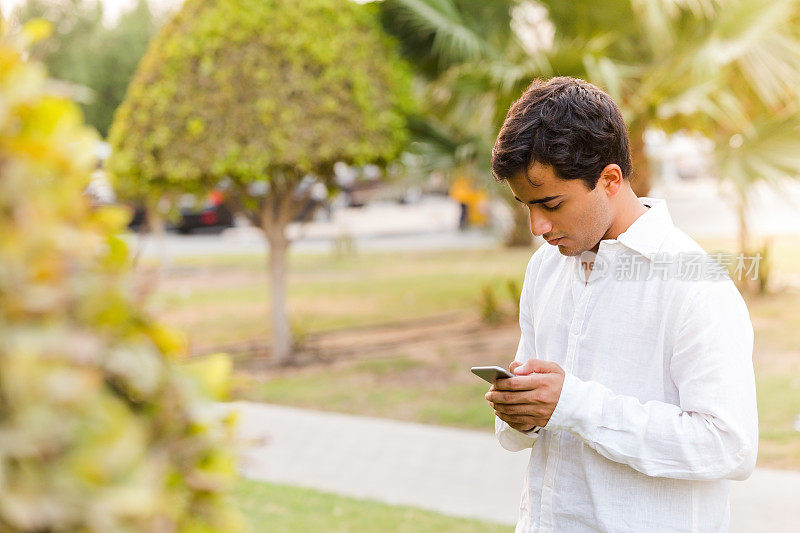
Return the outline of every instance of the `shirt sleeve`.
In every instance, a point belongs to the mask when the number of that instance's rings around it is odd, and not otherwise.
[[[521,333],[520,339],[514,360],[522,363],[535,356],[533,319],[531,315],[530,296],[530,291],[532,283],[533,269],[535,254],[529,262],[524,279],[520,297],[520,312],[519,321]],[[510,451],[518,451],[532,447],[542,428],[538,426],[527,432],[519,432],[497,417],[495,417],[495,433],[502,447]]]
[[[559,402],[544,430],[567,430],[578,436],[589,446],[608,459],[625,464],[647,475],[661,477],[700,480],[728,479],[745,480],[755,468],[758,444],[758,422],[752,354],[753,346],[753,329],[745,304],[733,282],[713,282],[696,294],[683,311],[669,365],[669,374],[679,393],[679,406],[655,400],[641,402],[638,398],[616,394],[600,383],[581,380],[567,371]]]

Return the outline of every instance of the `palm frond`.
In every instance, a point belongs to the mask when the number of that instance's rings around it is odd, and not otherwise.
[[[757,182],[764,181],[780,190],[787,180],[797,180],[800,175],[800,152],[797,139],[800,132],[800,113],[794,112],[784,116],[774,117],[765,117],[753,123],[750,132],[741,132],[715,139],[715,155],[721,178],[729,181],[742,191],[747,191]]]
[[[721,67],[730,66],[739,70],[743,78],[769,107],[777,107],[800,97],[800,43],[796,29],[800,5],[797,0],[732,0],[725,2],[704,47],[697,54],[698,61],[717,62]]]
[[[423,56],[427,55],[435,58],[439,65],[445,67],[452,64],[473,59],[486,53],[487,44],[480,33],[460,11],[453,0],[385,0],[380,7],[388,14],[384,18],[391,32],[395,34],[411,48],[413,53]]]

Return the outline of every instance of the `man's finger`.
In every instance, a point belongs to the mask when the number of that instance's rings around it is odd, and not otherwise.
[[[543,377],[536,374],[532,374],[530,375],[522,375],[509,378],[504,378],[496,380],[494,386],[495,390],[519,391],[520,390],[532,390],[542,384]]]
[[[522,415],[533,416],[540,413],[537,411],[532,411],[532,407],[528,404],[527,405],[519,404],[512,404],[492,403],[494,410],[500,412],[511,415]]]
[[[533,399],[530,393],[533,391],[491,391],[485,395],[485,399],[493,403],[510,404],[525,404],[540,403]]]

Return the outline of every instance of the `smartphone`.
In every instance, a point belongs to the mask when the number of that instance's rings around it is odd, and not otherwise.
[[[472,367],[471,370],[474,374],[488,382],[493,384],[498,379],[514,377],[514,375],[504,368],[497,366],[479,366],[477,367]]]

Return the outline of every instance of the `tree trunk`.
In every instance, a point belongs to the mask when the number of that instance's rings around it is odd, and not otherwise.
[[[750,252],[750,236],[747,221],[747,198],[745,192],[740,192],[737,204],[737,212],[739,228],[738,241],[739,239],[739,251],[746,254]]]
[[[652,186],[650,167],[646,152],[646,148],[644,138],[645,127],[638,127],[630,131],[630,143],[633,173],[630,180],[631,186],[635,194],[640,197],[648,195]]]
[[[747,193],[744,191],[739,191],[738,195],[737,210],[738,226],[739,254],[744,257],[751,256],[751,240],[748,226],[747,213],[748,206]],[[756,287],[760,285],[760,280],[751,280],[744,273],[740,273],[740,278],[734,280],[740,291],[744,293],[753,294],[760,291]],[[759,271],[759,278],[763,274]]]
[[[266,237],[269,245],[269,255],[268,264],[271,288],[271,303],[272,337],[273,359],[277,364],[284,365],[292,362],[295,348],[292,337],[287,306],[287,257],[290,241],[286,234],[287,226],[300,212],[308,199],[309,191],[302,195],[297,196],[295,181],[281,173],[276,173],[271,183],[271,190],[261,201],[260,226]]]
[[[269,246],[268,265],[271,294],[270,303],[272,327],[272,341],[273,359],[277,364],[284,365],[292,362],[293,350],[287,307],[287,254],[290,242],[286,235],[286,230],[292,214],[291,203],[291,196],[273,185],[273,190],[263,201],[260,224],[261,228],[265,235]]]
[[[292,362],[293,350],[291,333],[287,308],[287,254],[289,246],[289,242],[285,235],[284,229],[272,228],[278,231],[267,232],[267,239],[269,246],[269,254],[268,263],[271,291],[270,306],[271,310],[273,359],[277,364],[284,365]]]

